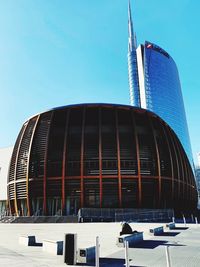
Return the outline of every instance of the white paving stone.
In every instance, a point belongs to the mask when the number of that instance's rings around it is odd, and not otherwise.
[[[19,235],[35,235],[37,242],[42,242],[43,239],[60,240],[64,240],[64,233],[77,233],[78,237],[78,247],[87,247],[94,246],[96,236],[99,236],[100,242],[100,256],[104,258],[109,258],[122,259],[114,262],[104,260],[100,266],[103,267],[109,266],[114,267],[119,267],[123,266],[124,253],[124,249],[116,247],[116,238],[119,234],[121,227],[121,223],[81,223],[79,224],[0,224],[0,267],[14,266],[17,267],[25,266],[34,267],[55,267],[68,266],[64,263],[63,256],[55,256],[43,251],[41,247],[26,247],[18,244]],[[188,225],[190,229],[184,230],[175,229],[173,230],[166,230],[169,234],[158,236],[152,236],[148,233],[150,228],[165,225],[160,223],[131,223],[132,230],[144,231],[144,241],[133,248],[129,249],[130,258],[132,259],[131,266],[166,267],[165,246],[169,244],[169,248],[172,262],[172,267],[200,267],[200,226],[192,225]],[[183,224],[178,226],[184,227]]]

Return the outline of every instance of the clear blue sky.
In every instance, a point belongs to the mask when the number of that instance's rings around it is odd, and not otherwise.
[[[1,124],[0,133],[0,148],[13,145],[23,122],[36,113],[58,106],[76,103],[93,102],[103,102],[129,104],[127,69],[127,0],[16,0],[0,0],[0,120]],[[176,61],[179,71],[194,157],[200,149],[200,125],[199,121],[200,109],[200,70],[199,66],[200,58],[198,45],[200,41],[200,18],[199,14],[200,6],[200,0],[170,0],[166,1],[156,0],[132,0],[132,10],[135,30],[137,34],[138,43],[142,43],[146,40],[156,43],[165,49]]]

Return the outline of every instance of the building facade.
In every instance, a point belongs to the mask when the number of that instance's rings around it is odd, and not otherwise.
[[[198,194],[198,210],[200,207],[200,166],[196,166],[195,171],[195,175],[197,188]]]
[[[162,48],[152,43],[146,41],[144,45],[139,45],[136,51],[136,56],[134,53],[130,54],[131,59],[128,60],[129,74],[129,80],[135,80],[134,83],[139,85],[139,94],[138,92],[138,88],[134,87],[129,82],[130,88],[130,95],[135,96],[136,100],[130,99],[131,105],[138,106],[151,111],[155,113],[168,123],[169,125],[175,132],[179,138],[185,150],[191,165],[193,169],[193,160],[191,147],[183,99],[177,66],[171,56]],[[132,27],[132,31],[129,30],[129,40],[134,35]],[[132,75],[131,69],[134,69],[137,68],[137,76],[136,72]],[[132,24],[129,22],[129,28]],[[131,62],[137,62],[133,64],[133,66]],[[140,100],[137,99],[139,95]],[[129,4],[129,10],[130,8],[130,2]]]
[[[197,164],[200,169],[200,152],[198,152],[197,155]]]
[[[138,68],[136,52],[137,47],[136,38],[135,33],[134,35],[133,24],[131,14],[131,10],[130,3],[129,1],[128,14],[128,29],[129,33],[128,44],[128,57],[127,55],[128,61],[128,73],[129,85],[130,91],[129,89],[130,99],[130,103],[132,106],[139,107],[141,106],[140,97],[140,93],[138,75]]]
[[[7,207],[7,182],[9,165],[13,149],[13,147],[7,147],[5,148],[1,148],[0,151],[0,215],[2,215],[6,213]]]
[[[145,75],[139,79],[144,81],[140,86],[143,98],[141,102],[141,107],[149,110],[155,113],[160,116],[163,120],[169,124],[171,128],[175,131],[181,142],[184,148],[192,166],[193,166],[193,160],[191,147],[185,111],[179,76],[177,67],[174,61],[170,55],[164,50],[158,46],[154,44],[149,42],[145,42],[145,46],[141,45],[138,49],[143,51],[137,53],[138,57],[141,55],[143,56],[141,60],[143,69],[139,71],[139,75],[143,73]],[[145,86],[142,88],[143,84]]]
[[[34,215],[77,214],[79,208],[87,207],[104,208],[173,208],[177,210],[188,210],[195,209],[197,204],[197,192],[193,173],[186,155],[176,135],[166,123],[153,113],[142,109],[129,106],[105,104],[82,104],[57,108],[37,115],[24,122],[15,144],[10,164],[8,184],[8,197],[11,213],[19,215]]]

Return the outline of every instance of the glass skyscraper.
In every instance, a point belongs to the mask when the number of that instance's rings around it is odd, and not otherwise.
[[[131,15],[130,1],[129,3],[128,14],[128,28],[129,32],[128,47],[128,75],[129,79],[130,95],[130,104],[133,106],[141,107],[139,106],[141,105],[140,100],[139,84],[138,75],[138,69],[137,64],[136,47],[137,49],[136,38],[133,29],[133,25]]]
[[[137,89],[135,93],[131,92],[136,88],[132,88],[130,81],[130,96],[139,96],[139,102],[136,97],[136,101],[130,99],[131,105],[137,106],[152,111],[162,118],[175,132],[179,138],[186,152],[192,166],[193,168],[193,161],[190,141],[184,105],[178,71],[175,63],[171,56],[164,50],[158,46],[152,43],[146,41],[144,45],[139,45],[136,51],[136,58],[128,60],[129,76],[129,81],[136,80],[133,84],[139,84],[139,90]],[[130,76],[130,69],[137,68],[131,78]],[[129,27],[132,25],[131,16],[129,15]],[[133,28],[129,31],[129,41],[130,39],[130,31],[132,35],[134,35]],[[131,62],[136,62],[132,67]],[[130,1],[129,3],[129,14],[130,14]],[[134,57],[135,53],[130,55]],[[130,54],[128,50],[128,55]]]

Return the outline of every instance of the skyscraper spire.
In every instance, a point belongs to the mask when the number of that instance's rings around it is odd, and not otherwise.
[[[140,98],[139,83],[138,72],[138,68],[136,50],[137,47],[135,34],[134,32],[132,19],[131,12],[130,0],[128,2],[128,73],[129,81],[130,99],[130,103],[132,106],[141,107]]]
[[[131,9],[130,0],[128,2],[128,24],[129,40],[129,50],[132,51],[132,49],[136,49],[137,47],[136,36],[134,32],[133,23],[131,13]]]
[[[136,49],[135,35],[134,32],[132,18],[131,13],[131,9],[130,0],[128,2],[128,28],[129,38],[128,47],[129,51],[133,51],[131,50],[135,48]],[[133,47],[134,45],[134,48]]]

